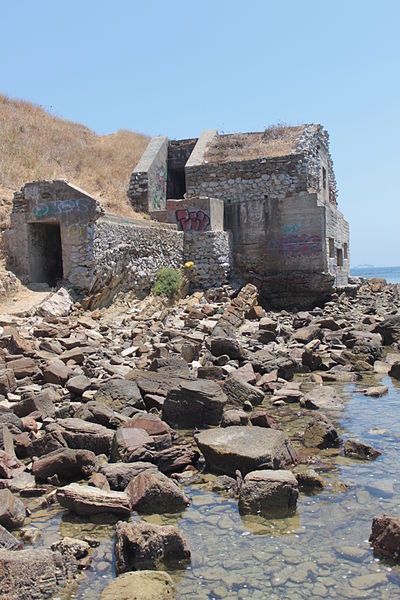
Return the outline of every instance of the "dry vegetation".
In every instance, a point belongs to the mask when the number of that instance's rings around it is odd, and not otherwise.
[[[0,222],[5,222],[11,207],[13,192],[20,189],[25,182],[41,179],[65,178],[97,197],[107,211],[126,216],[135,216],[126,196],[130,176],[149,140],[147,136],[124,130],[105,136],[99,136],[84,126],[51,115],[41,108],[28,102],[11,100],[0,94]]]
[[[206,161],[222,163],[232,161],[248,160],[265,157],[268,158],[283,156],[295,153],[298,140],[304,129],[304,126],[296,126],[279,125],[268,127],[264,132],[231,134],[218,136],[209,148],[205,157]]]

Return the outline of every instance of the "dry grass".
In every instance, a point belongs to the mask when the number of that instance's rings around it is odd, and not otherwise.
[[[205,161],[221,163],[233,161],[248,160],[259,158],[270,158],[289,155],[296,152],[297,142],[304,129],[303,125],[294,127],[285,125],[269,126],[264,132],[231,134],[218,136],[215,141],[211,144],[205,156]]]
[[[97,197],[107,211],[121,215],[138,217],[129,204],[126,195],[130,176],[149,140],[147,136],[124,130],[105,136],[99,136],[84,126],[51,115],[41,108],[28,102],[11,100],[4,95],[0,95],[0,222],[6,219],[10,210],[13,192],[19,190],[28,181],[43,179],[65,178]]]

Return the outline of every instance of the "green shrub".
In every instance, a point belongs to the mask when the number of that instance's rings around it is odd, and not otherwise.
[[[158,296],[162,295],[172,299],[180,289],[182,282],[181,276],[179,271],[172,268],[162,268],[157,271],[156,280],[152,290],[154,295]]]

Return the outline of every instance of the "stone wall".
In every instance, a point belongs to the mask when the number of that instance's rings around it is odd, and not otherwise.
[[[206,232],[185,232],[184,237],[184,260],[194,262],[194,267],[186,272],[192,289],[204,289],[220,286],[228,281],[230,274],[232,262],[231,245],[231,237],[229,232],[223,231],[210,231]]]
[[[157,270],[164,267],[180,268],[184,261],[183,248],[183,233],[177,231],[174,226],[161,224],[143,220],[121,219],[107,214],[96,223],[93,248],[96,265],[90,293],[102,295],[121,290],[126,291],[132,289],[140,296],[149,293],[154,282]]]

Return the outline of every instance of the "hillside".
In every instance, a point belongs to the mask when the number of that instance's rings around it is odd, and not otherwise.
[[[136,215],[127,200],[126,193],[131,172],[137,163],[149,140],[147,136],[124,130],[105,136],[99,136],[85,126],[53,116],[41,108],[28,102],[12,100],[0,94],[0,227],[4,227],[11,207],[13,192],[19,190],[25,182],[40,179],[65,178],[97,197],[107,211],[122,215],[131,216]]]

